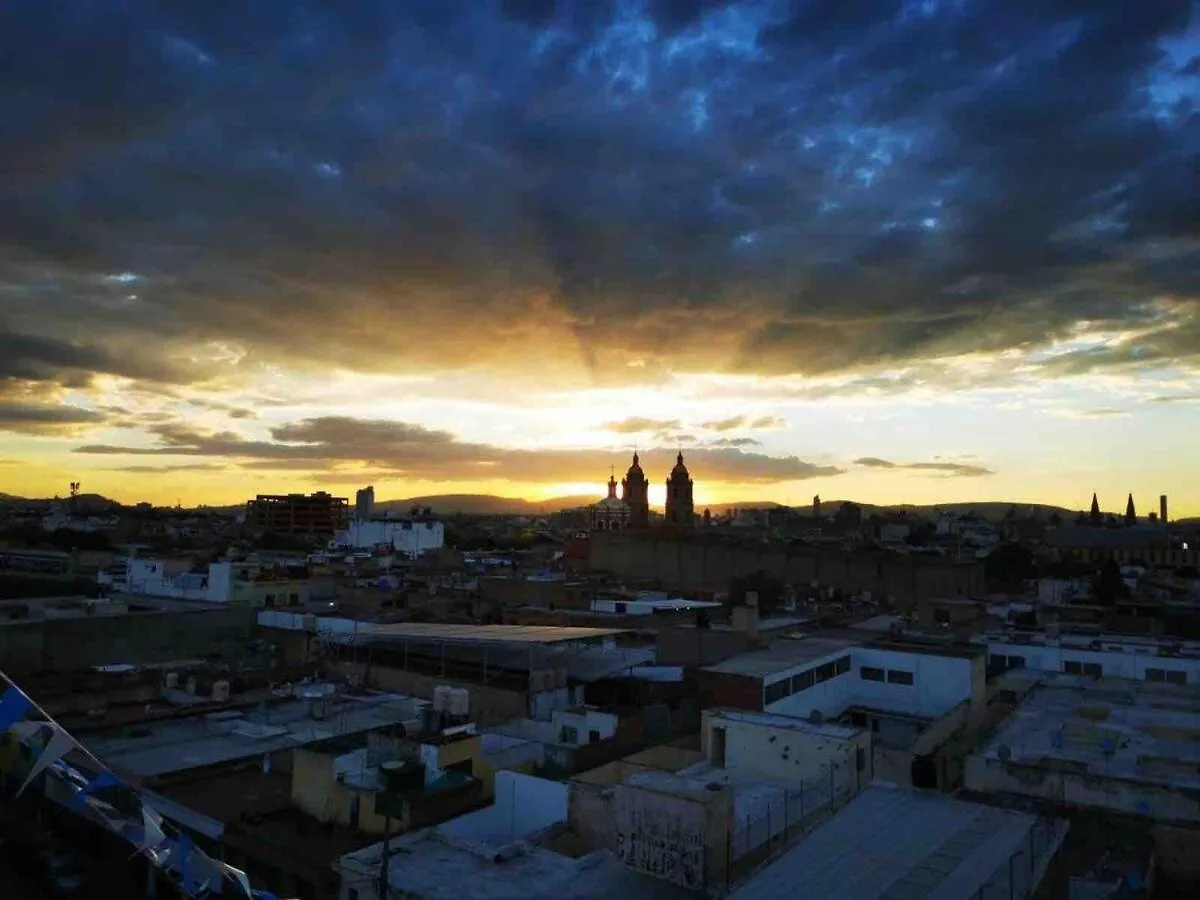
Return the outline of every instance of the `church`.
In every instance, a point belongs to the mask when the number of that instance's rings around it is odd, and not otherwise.
[[[639,530],[649,527],[650,519],[648,496],[649,482],[640,464],[639,454],[635,452],[630,466],[620,484],[621,493],[618,498],[615,473],[609,476],[607,496],[592,507],[592,526],[594,531],[612,531]],[[693,481],[684,462],[683,453],[679,452],[676,463],[666,482],[665,524],[673,527],[690,528],[694,525]]]

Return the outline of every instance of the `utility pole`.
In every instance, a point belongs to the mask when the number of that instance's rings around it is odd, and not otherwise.
[[[391,823],[390,816],[385,815],[385,832],[381,856],[379,882],[379,900],[388,900],[390,888],[389,881]]]

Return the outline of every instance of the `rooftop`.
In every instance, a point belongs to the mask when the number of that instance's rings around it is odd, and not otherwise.
[[[852,740],[863,730],[857,727],[825,723],[817,724],[790,716],[768,713],[719,708],[704,711],[713,718],[731,722],[737,722],[793,731],[799,733],[822,736],[844,740]]]
[[[1052,636],[1043,631],[1034,632],[1009,630],[984,633],[975,639],[986,644],[1003,644],[1068,647],[1078,649],[1183,658],[1200,658],[1200,641],[1140,636],[1062,633],[1057,636]]]
[[[919,791],[875,783],[791,850],[753,876],[732,894],[729,900],[769,900],[789,896],[851,900],[956,900],[975,895],[1000,870],[1008,871],[1008,859],[1028,843],[1038,819],[1032,815],[957,800],[938,793]]]
[[[228,711],[165,721],[143,729],[137,737],[122,733],[99,734],[85,740],[89,750],[116,770],[135,776],[150,777],[248,758],[338,737],[382,728],[413,720],[420,702],[397,694],[370,693],[354,695],[334,694],[322,700],[289,700],[261,707],[250,714]],[[313,717],[314,703],[324,707],[318,718]]]
[[[998,761],[1004,753],[1011,764],[1077,771],[1098,778],[1114,778],[1167,785],[1175,789],[1200,787],[1200,690],[1192,687],[1114,680],[1097,680],[1084,676],[1049,674],[1031,691],[1010,718],[1000,728],[981,756]]]
[[[855,641],[815,637],[806,637],[802,639],[787,638],[776,641],[765,649],[739,654],[716,665],[704,667],[704,671],[741,675],[752,677],[765,677],[807,662],[818,660],[861,645],[861,641]]]
[[[524,843],[510,844],[511,850],[486,855],[435,831],[423,831],[393,841],[389,873],[390,885],[408,897],[424,900],[591,900],[602,897],[619,897],[623,900],[680,900],[697,896],[663,882],[631,871],[611,854],[603,850],[577,859]],[[342,857],[339,863],[345,885],[372,885],[378,874],[383,850],[382,842]]]
[[[518,625],[478,625],[443,623],[381,623],[330,617],[322,617],[315,620],[317,632],[327,639],[349,642],[414,642],[510,646],[514,645],[537,646],[600,640],[630,633],[627,629],[554,626]],[[259,625],[300,631],[305,628],[305,617],[278,611],[267,611],[259,614]]]

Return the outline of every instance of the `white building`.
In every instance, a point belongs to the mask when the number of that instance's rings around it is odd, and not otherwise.
[[[993,675],[1017,668],[1048,673],[1078,674],[1162,683],[1200,685],[1200,641],[1175,641],[1149,637],[1062,634],[1058,636],[1014,632],[987,634],[978,639],[988,647],[988,669]]]
[[[441,549],[444,545],[444,524],[440,521],[429,519],[379,519],[364,521],[357,519],[350,523],[347,529],[336,534],[330,544],[331,549],[346,549],[365,550],[386,546],[411,558],[416,558],[424,553]]]
[[[682,598],[669,598],[665,592],[641,592],[630,599],[602,598],[593,600],[591,604],[591,612],[633,616],[649,615],[658,612],[671,612],[720,608],[722,604],[714,602],[687,600]]]
[[[298,606],[309,602],[311,590],[308,579],[283,577],[253,564],[225,562],[211,563],[204,572],[191,571],[190,561],[129,557],[121,569],[98,572],[97,581],[117,593],[148,597],[216,603],[234,603],[257,607]]]

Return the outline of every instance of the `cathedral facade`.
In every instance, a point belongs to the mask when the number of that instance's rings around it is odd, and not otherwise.
[[[639,454],[635,452],[630,466],[620,484],[621,494],[618,498],[615,475],[610,476],[607,496],[591,508],[593,531],[641,530],[649,527],[650,519],[648,496],[649,482],[640,464]],[[675,466],[666,482],[667,492],[665,523],[672,526],[690,528],[694,523],[693,481],[683,461],[683,454],[679,452]]]

